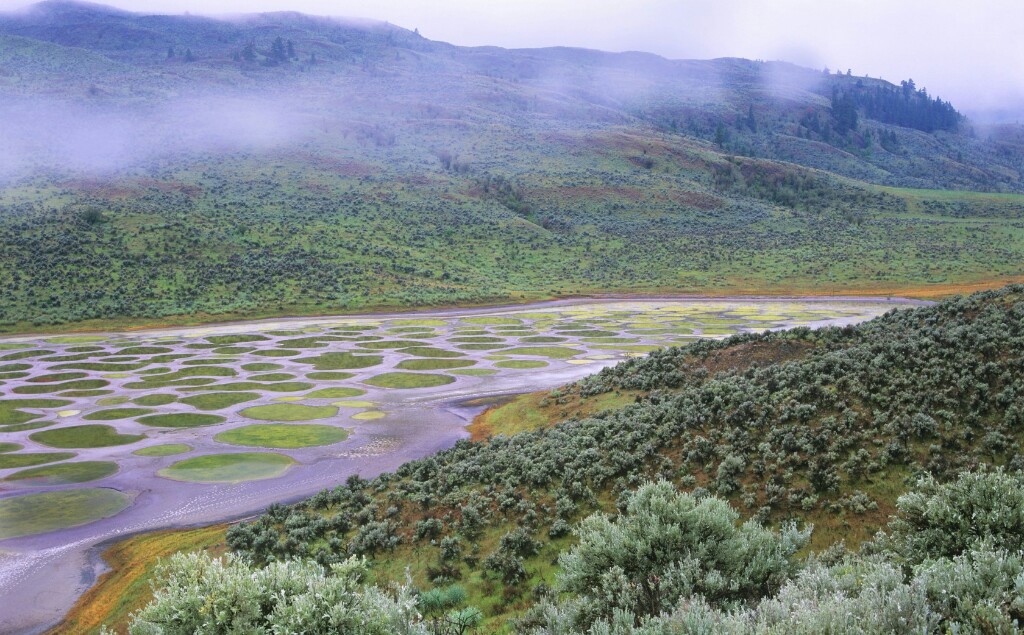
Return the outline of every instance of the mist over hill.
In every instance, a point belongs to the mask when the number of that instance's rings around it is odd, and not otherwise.
[[[181,150],[250,149],[250,143],[282,148],[306,141],[319,126],[380,126],[387,137],[414,135],[431,126],[436,145],[474,142],[478,126],[510,123],[532,129],[561,120],[601,128],[622,125],[713,142],[727,152],[794,162],[888,185],[1020,190],[1021,157],[1002,150],[1000,129],[977,130],[951,107],[937,117],[934,98],[910,88],[874,79],[824,73],[779,62],[764,63],[738,59],[670,60],[644,53],[613,53],[567,48],[506,50],[494,47],[465,48],[432,41],[388,23],[315,17],[286,12],[221,18],[135,14],[99,5],[56,0],[0,17],[7,135],[15,135],[15,151],[6,153],[7,174],[26,164],[99,171],[138,165],[140,160]],[[833,102],[851,95],[867,115],[850,125]],[[890,96],[891,108],[877,108],[877,94]],[[91,138],[114,136],[96,148]],[[23,139],[42,136],[35,145]],[[75,129],[70,139],[60,132]]]
[[[742,59],[670,60],[646,53],[613,53],[569,48],[519,49],[455,47],[387,23],[274,13],[214,18],[133,13],[92,4],[52,1],[0,16],[0,181],[0,236],[9,247],[0,260],[6,303],[0,310],[0,328],[15,329],[106,319],[134,321],[186,315],[259,315],[492,301],[608,290],[797,291],[818,288],[884,290],[1021,275],[1020,200],[1024,162],[1019,125],[973,125],[949,103],[913,85]],[[948,190],[927,194],[896,188]]]

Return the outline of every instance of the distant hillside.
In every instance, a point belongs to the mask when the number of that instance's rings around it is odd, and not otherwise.
[[[1024,275],[1022,147],[1019,126],[976,129],[949,104],[904,84],[739,59],[670,60],[643,53],[616,54],[568,48],[525,50],[455,47],[389,24],[278,13],[242,16],[230,20],[136,14],[83,3],[54,1],[0,16],[0,130],[0,238],[8,248],[0,256],[0,329],[15,330],[70,324],[199,319],[505,300],[612,290],[722,292],[894,291],[975,284]]]
[[[888,185],[1021,191],[1021,156],[1004,156],[986,140],[972,139],[970,125],[949,104],[916,89],[911,79],[898,85],[865,77],[827,74],[782,63],[732,59],[675,61],[644,53],[616,54],[569,48],[509,50],[492,47],[465,48],[432,41],[388,23],[321,18],[286,12],[241,16],[229,21],[198,17],[135,14],[92,4],[53,0],[39,3],[23,13],[0,16],[0,33],[93,52],[145,73],[132,79],[131,91],[167,89],[178,96],[228,83],[287,90],[295,72],[307,72],[324,63],[318,74],[354,74],[383,89],[392,82],[443,111],[464,117],[475,107],[529,112],[528,104],[552,100],[574,108],[578,123],[649,122],[683,135],[716,141],[728,152],[784,160]],[[82,67],[65,66],[66,75],[87,77],[104,96],[123,97],[122,68],[89,66],[89,54],[82,54]],[[7,57],[2,66],[20,78],[15,92],[30,92],[36,64],[46,65],[50,52],[34,60]],[[480,90],[446,95],[436,93],[435,79],[452,80],[454,74],[462,85]],[[386,89],[376,96],[368,89],[359,97],[392,100]],[[69,89],[62,97],[73,99],[85,97]],[[282,38],[282,49],[273,49],[277,37]],[[835,149],[828,152],[817,146],[822,143]],[[595,109],[580,114],[580,106]]]

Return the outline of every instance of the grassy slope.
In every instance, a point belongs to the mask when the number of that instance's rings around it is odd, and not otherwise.
[[[103,559],[111,570],[101,576],[95,585],[79,599],[60,624],[49,631],[51,635],[59,633],[97,633],[102,625],[121,625],[117,632],[121,632],[129,614],[145,605],[152,598],[149,582],[158,560],[174,553],[205,550],[214,554],[223,553],[224,524],[195,529],[162,531],[139,535],[116,543],[103,552]]]
[[[1017,211],[1024,203],[1021,196],[979,197],[973,194],[902,192],[848,200],[842,190],[785,207],[758,189],[717,191],[701,181],[709,177],[669,155],[653,172],[629,164],[629,150],[608,148],[599,136],[573,155],[548,146],[554,157],[520,157],[521,169],[532,162],[547,169],[519,177],[525,200],[546,215],[535,224],[479,194],[470,176],[436,173],[436,183],[395,191],[393,182],[369,182],[319,171],[316,163],[284,163],[289,169],[255,168],[223,162],[215,189],[185,172],[172,177],[191,194],[173,196],[138,181],[124,180],[115,194],[100,188],[61,206],[59,187],[7,189],[0,199],[19,214],[0,214],[0,232],[13,247],[0,262],[11,298],[0,314],[0,330],[15,331],[190,323],[245,317],[363,311],[384,308],[493,303],[602,292],[765,293],[891,293],[940,295],[970,285],[1006,282],[1024,276],[1024,230]],[[306,178],[320,181],[315,192],[292,192],[273,186],[301,168]],[[970,217],[954,216],[928,203],[947,201],[969,206]],[[93,206],[107,211],[99,224],[82,225],[79,210]],[[708,210],[676,202],[689,196],[708,197]],[[586,177],[606,151],[613,156],[596,177]],[[751,170],[767,172],[778,168],[758,161]],[[630,186],[611,189],[599,184],[611,179]],[[239,205],[223,205],[226,189]],[[253,188],[252,178],[268,185]],[[804,173],[791,165],[785,172]]]
[[[591,416],[605,410],[619,408],[633,402],[639,392],[633,391],[610,393],[584,398],[574,395],[556,404],[551,398],[548,391],[521,394],[488,408],[476,418],[468,428],[472,441],[481,442],[499,434],[509,436],[521,432],[538,430],[558,423],[569,418]]]

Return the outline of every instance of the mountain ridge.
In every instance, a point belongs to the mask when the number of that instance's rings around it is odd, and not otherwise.
[[[192,66],[221,72],[251,44],[253,60],[238,67],[248,80],[259,79],[258,68],[285,65],[311,70],[298,57],[279,60],[266,56],[271,37],[295,38],[307,61],[362,62],[364,72],[408,72],[408,66],[380,58],[380,46],[419,55],[418,64],[423,65],[423,54],[432,58],[435,68],[445,68],[438,55],[447,56],[454,65],[447,72],[473,71],[487,78],[508,80],[536,88],[563,88],[575,99],[614,105],[626,115],[670,131],[715,141],[716,125],[724,124],[735,139],[721,145],[738,154],[776,158],[818,168],[792,147],[805,132],[809,141],[820,141],[819,135],[796,123],[793,108],[819,108],[827,104],[829,87],[865,86],[897,91],[898,85],[878,79],[824,74],[785,62],[763,62],[732,58],[708,60],[678,60],[638,51],[616,53],[573,47],[510,49],[498,47],[462,47],[430,40],[386,22],[310,16],[293,12],[246,14],[224,18],[138,14],[94,4],[52,0],[33,5],[25,12],[0,16],[0,32],[90,50],[141,67],[179,72],[182,63],[168,67],[187,54],[193,56]],[[866,156],[862,150],[886,147],[858,137],[847,145],[862,155],[855,160],[898,175],[907,171],[889,159]],[[778,142],[746,133],[743,119],[752,113],[754,122],[764,109],[763,119],[786,118],[783,126],[764,120],[762,124],[785,138]],[[986,148],[983,163],[998,162],[984,177],[1020,192],[1019,180],[1000,175],[1003,167]],[[881,183],[897,177],[862,169],[844,174]],[[960,134],[955,144],[947,137],[940,145],[971,144]],[[192,81],[231,81],[203,74]],[[893,131],[871,126],[865,134],[885,134]],[[964,159],[964,152],[953,148],[946,152],[953,158]],[[166,56],[167,48],[179,47],[176,60]],[[911,155],[943,150],[910,148]],[[602,73],[613,73],[607,86],[601,86]],[[983,189],[992,189],[972,177],[963,177]],[[831,132],[825,131],[825,143],[844,148],[831,140]],[[1019,176],[1019,156],[1013,171]],[[837,165],[824,165],[833,172]]]

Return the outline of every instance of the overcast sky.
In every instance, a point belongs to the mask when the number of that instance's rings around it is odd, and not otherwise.
[[[372,0],[102,0],[107,4],[141,12],[214,14],[293,10],[312,14],[377,18],[411,29],[418,28],[423,36],[462,45],[495,45],[507,47],[576,46],[615,51],[642,50],[673,58],[705,58],[733,56],[770,60],[781,59],[816,68],[826,66],[896,81],[910,77],[934,94],[951,100],[962,109],[989,110],[1011,102],[1024,106],[1024,0]],[[0,0],[0,7],[17,8],[31,3],[23,0]]]

